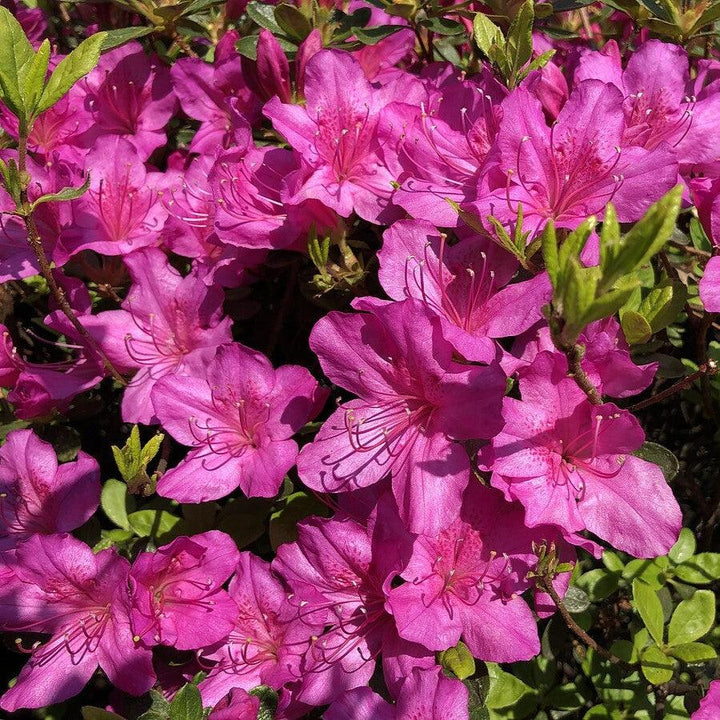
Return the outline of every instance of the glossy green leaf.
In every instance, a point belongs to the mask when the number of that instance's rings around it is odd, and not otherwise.
[[[717,657],[717,653],[712,646],[704,643],[696,642],[689,642],[671,647],[668,651],[669,654],[687,664],[702,663],[713,660]]]
[[[475,670],[475,660],[466,645],[461,640],[456,646],[443,651],[438,654],[438,662],[446,671],[450,671],[454,676],[461,680],[465,680],[474,674]]]
[[[156,27],[141,26],[137,26],[106,31],[105,39],[103,41],[100,49],[101,53],[122,45],[129,41],[149,35],[156,31]]]
[[[674,666],[673,660],[664,654],[660,648],[655,645],[651,645],[641,653],[641,665],[643,673],[649,682],[655,685],[660,685],[672,679]]]
[[[98,63],[101,47],[106,37],[106,33],[99,32],[86,39],[58,64],[47,83],[33,112],[34,115],[39,115],[61,99],[77,81],[89,73]]]
[[[664,618],[662,605],[656,591],[647,584],[640,580],[634,580],[632,585],[633,593],[633,603],[642,620],[655,642],[661,645],[664,639]]]
[[[180,522],[179,518],[164,510],[159,510],[147,509],[133,512],[128,515],[128,522],[132,530],[140,537],[152,537],[162,540],[164,536],[168,536]]]
[[[673,563],[683,563],[694,555],[696,548],[696,540],[692,531],[687,528],[682,528],[678,540],[669,551],[668,556]]]
[[[124,530],[129,530],[131,525],[127,516],[135,510],[135,498],[128,493],[126,484],[116,479],[109,479],[103,486],[101,494],[101,506],[108,518],[120,528]]]
[[[179,690],[170,704],[169,713],[169,720],[203,720],[203,709],[201,695],[199,690],[196,685],[188,683]]]
[[[704,585],[714,581],[720,579],[720,554],[707,552],[705,553],[700,553],[679,564],[674,570],[676,577],[684,582],[696,585]]]
[[[0,96],[9,109],[23,122],[28,120],[29,113],[25,105],[20,85],[21,71],[33,61],[35,54],[31,45],[27,38],[23,29],[12,13],[4,7],[0,6]]]
[[[504,45],[504,37],[500,28],[482,13],[477,13],[473,20],[473,36],[478,47],[485,55],[489,57],[493,46],[500,46]]]
[[[621,326],[627,342],[631,345],[643,344],[649,341],[653,333],[652,328],[644,316],[640,313],[635,311],[630,310],[621,314]]]
[[[697,590],[691,597],[679,603],[672,616],[668,630],[668,645],[673,646],[681,645],[697,640],[710,631],[715,619],[715,594],[709,590]]]

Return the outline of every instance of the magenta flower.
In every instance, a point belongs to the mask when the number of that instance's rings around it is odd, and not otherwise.
[[[691,716],[691,720],[713,720],[718,717],[718,713],[720,713],[720,681],[716,681],[711,682],[707,693],[701,701],[699,709]]]
[[[202,124],[190,143],[190,150],[196,153],[214,153],[218,147],[226,148],[231,146],[233,139],[234,123],[231,102],[235,103],[236,109],[252,124],[259,116],[259,100],[248,87],[243,75],[240,58],[233,46],[239,37],[237,31],[228,31],[216,46],[213,66],[199,58],[182,58],[173,64],[171,73],[174,90],[186,115]]]
[[[306,234],[312,225],[321,228],[334,225],[334,215],[316,200],[309,200],[296,205],[284,204],[285,197],[293,194],[293,188],[297,186],[301,160],[295,152],[275,147],[256,147],[248,135],[248,142],[243,146],[222,152],[218,157],[209,177],[213,197],[216,203],[215,229],[221,242],[247,248],[285,248]],[[288,185],[288,175],[293,183]]]
[[[709,259],[704,269],[704,273],[699,284],[699,294],[705,308],[708,312],[720,312],[720,257],[716,256]]]
[[[532,551],[532,542],[557,538],[557,532],[548,527],[529,530],[524,526],[522,507],[505,503],[500,493],[475,483],[469,486],[464,498],[460,518],[434,536],[421,536],[414,542],[412,557],[400,576],[407,582],[389,591],[388,605],[395,618],[400,636],[435,651],[454,646],[462,638],[474,656],[485,661],[508,662],[532,658],[540,649],[536,622],[529,607],[518,595],[530,586],[526,576],[537,560]]]
[[[151,652],[134,643],[130,623],[130,609],[127,588],[130,565],[113,550],[102,550],[96,554],[85,544],[67,534],[32,536],[4,558],[14,577],[16,591],[0,597],[0,626],[14,632],[48,633],[52,637],[34,648],[15,685],[0,698],[0,707],[9,712],[22,708],[37,708],[63,701],[79,693],[100,665],[113,685],[132,695],[141,695],[149,690],[154,682]]]
[[[256,720],[260,706],[260,702],[259,698],[251,696],[244,690],[239,688],[231,690],[229,694],[215,706],[209,716],[208,720]]]
[[[170,266],[164,253],[155,248],[147,248],[133,253],[125,258],[133,283],[121,309],[108,311],[83,318],[84,323],[119,370],[123,372],[138,370],[123,394],[122,414],[123,421],[148,424],[157,421],[150,396],[156,381],[170,373],[201,371],[214,356],[218,346],[233,341],[230,330],[231,320],[222,315],[223,292],[218,286],[209,288],[193,273],[184,278]]]
[[[298,451],[297,444],[290,438],[321,409],[327,396],[305,368],[289,365],[274,369],[265,356],[235,342],[219,348],[215,357],[207,365],[202,376],[168,375],[156,382],[151,395],[156,414],[164,428],[178,441],[193,448],[177,467],[165,473],[158,482],[158,494],[184,502],[202,502],[223,497],[238,487],[248,496],[273,497],[277,492],[285,474],[295,463]]]
[[[629,397],[643,391],[649,387],[657,373],[658,363],[650,363],[643,365],[636,365],[631,358],[630,350],[619,323],[613,316],[592,323],[585,328],[578,338],[578,343],[585,348],[581,365],[601,394],[619,398]],[[539,353],[544,351],[555,352],[547,324],[542,324],[532,335],[518,338],[513,347],[513,352],[520,357],[520,364],[524,365],[532,362]]]
[[[158,197],[163,174],[156,172],[147,172],[133,145],[122,137],[100,138],[86,157],[86,167],[91,170],[91,187],[85,194],[73,203],[73,223],[62,234],[56,255],[59,262],[66,262],[69,257],[86,248],[105,255],[125,255],[139,248],[157,245],[168,213]]]
[[[497,364],[486,366],[460,365],[453,360],[453,346],[443,338],[441,322],[419,301],[412,299],[377,307],[369,313],[351,314],[332,312],[317,323],[311,335],[311,347],[318,356],[325,373],[334,382],[359,397],[340,406],[323,425],[313,442],[302,448],[297,469],[303,482],[319,492],[342,492],[372,485],[390,474],[401,516],[412,532],[436,532],[457,517],[470,466],[466,450],[458,441],[493,437],[501,428],[500,403],[505,390],[505,377]]]
[[[478,207],[483,213],[488,211],[507,222],[515,222],[518,204],[522,204],[525,230],[536,232],[551,218],[560,227],[573,228],[590,215],[601,216],[607,203],[612,201],[622,222],[638,220],[651,204],[676,185],[677,163],[672,150],[665,142],[650,150],[627,144],[624,138],[626,123],[622,108],[622,92],[615,86],[596,80],[587,80],[576,86],[552,127],[548,126],[539,100],[523,87],[517,88],[503,103],[503,118],[498,136],[499,168],[504,174],[502,186],[478,201]]]
[[[407,101],[391,104],[383,114],[382,131],[395,146],[399,186],[393,196],[393,202],[401,206],[413,217],[432,222],[437,226],[454,227],[459,223],[459,215],[447,202],[447,198],[462,204],[475,200],[485,174],[493,162],[493,150],[502,115],[501,104],[507,93],[487,68],[478,78],[466,79],[457,76],[456,68],[447,67],[425,82],[425,96],[413,106]]]
[[[622,92],[626,127],[623,139],[626,144],[638,145],[651,150],[663,142],[672,147],[680,164],[685,165],[715,161],[720,153],[720,140],[714,130],[720,107],[720,95],[717,87],[704,89],[691,82],[687,52],[679,45],[664,43],[657,40],[648,40],[630,55],[626,68],[622,69],[615,43],[611,41],[602,52],[586,52],[581,58],[574,75],[575,83],[588,79],[596,79],[612,84]]]
[[[551,285],[545,272],[530,280],[504,287],[511,279],[518,265],[508,253],[495,244],[474,235],[451,246],[432,224],[421,221],[402,220],[395,223],[385,232],[383,246],[378,255],[380,263],[379,278],[384,290],[396,301],[414,297],[422,301],[432,313],[440,318],[444,337],[468,360],[489,360],[495,356],[496,345],[490,339],[520,334],[542,318],[541,309],[551,298]]]
[[[319,51],[306,63],[304,89],[307,103],[304,107],[282,103],[276,96],[267,103],[263,111],[311,169],[311,174],[304,181],[293,202],[316,199],[346,218],[353,212],[372,222],[386,222],[393,214],[389,206],[393,178],[382,161],[380,140],[377,131],[380,114],[390,98],[388,91],[373,89],[356,60],[349,53],[333,50]]]
[[[631,414],[610,403],[593,406],[572,378],[566,377],[567,365],[563,355],[543,351],[528,368],[520,373],[522,401],[510,398],[504,399],[505,428],[492,442],[492,451],[485,455],[485,465],[493,470],[492,485],[503,490],[507,499],[517,500],[525,506],[525,523],[532,528],[544,523],[558,526],[569,541],[579,545],[586,541],[575,534],[586,529],[621,550],[637,557],[653,557],[666,553],[676,540],[681,526],[681,511],[659,467],[631,454],[641,446],[645,438],[639,423]]]
[[[302,680],[297,700],[314,706],[330,702],[346,690],[366,684],[374,673],[376,657],[381,654],[386,685],[394,692],[413,667],[435,667],[434,655],[422,647],[399,637],[393,618],[386,609],[386,586],[407,562],[411,548],[411,538],[399,520],[391,496],[386,495],[379,503],[367,528],[346,516],[329,520],[314,518],[300,524],[298,542],[281,545],[272,566],[294,591],[289,601],[297,608],[298,616],[309,626],[326,626],[323,633],[316,632],[306,652],[300,667]]]
[[[107,135],[118,136],[126,140],[134,146],[141,160],[146,161],[154,150],[166,143],[166,128],[177,107],[177,101],[171,84],[169,71],[156,56],[147,56],[139,42],[133,41],[120,46],[103,55],[98,65],[79,85],[83,89],[85,109],[92,115],[92,123],[83,136],[85,147],[94,147],[99,137]]]
[[[323,624],[313,623],[299,616],[297,605],[288,602],[287,591],[278,578],[271,572],[269,563],[248,552],[242,552],[228,592],[238,608],[234,616],[234,626],[223,643],[202,653],[202,662],[210,661],[206,677],[199,686],[205,705],[214,705],[234,688],[251,689],[259,685],[267,685],[278,690],[287,682],[296,680],[300,675],[299,668],[302,650],[308,645],[311,635],[320,633]]]
[[[720,246],[720,163],[713,163],[703,168],[705,175],[692,178],[689,183],[692,200],[698,212],[699,219],[707,235],[715,246]]]
[[[425,720],[468,720],[468,692],[462,682],[447,677],[438,669],[414,669],[404,682],[396,705],[392,706],[368,687],[359,688],[349,691],[333,704],[324,715],[325,720],[415,720],[421,718]]]
[[[0,551],[12,547],[36,533],[46,535],[74,530],[88,520],[98,507],[100,496],[100,470],[96,460],[81,451],[75,461],[59,465],[53,447],[39,438],[30,430],[17,430],[9,433],[0,451]]]
[[[130,574],[132,610],[131,618],[134,635],[146,646],[161,644],[181,650],[195,649],[207,646],[224,639],[232,629],[237,610],[235,602],[222,587],[234,571],[239,555],[235,542],[223,532],[210,531],[193,537],[181,537],[153,552],[141,553],[134,562]]]

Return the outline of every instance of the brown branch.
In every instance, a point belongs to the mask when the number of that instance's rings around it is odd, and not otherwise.
[[[576,344],[567,344],[555,339],[555,346],[564,353],[568,362],[568,376],[572,378],[580,388],[585,393],[592,404],[600,406],[603,402],[601,396],[597,388],[582,367],[582,359],[584,354],[584,350],[583,346]]]
[[[678,392],[688,387],[696,380],[706,376],[716,374],[718,370],[716,363],[710,359],[707,363],[701,365],[699,369],[674,384],[665,390],[651,397],[637,403],[626,409],[631,412],[636,412],[660,402]]]
[[[60,308],[77,331],[100,358],[105,367],[115,380],[125,386],[128,382],[123,378],[86,328],[79,321],[65,294],[64,290],[57,284],[43,246],[30,206],[26,189],[21,187],[20,196],[20,204],[28,238],[28,242],[40,266],[41,273]],[[21,133],[18,151],[18,168],[22,178],[26,173],[26,137]]]
[[[636,666],[620,658],[600,645],[584,630],[577,624],[552,584],[552,580],[547,577],[538,578],[538,583],[543,591],[548,593],[556,606],[567,626],[584,644],[591,648],[599,655],[626,672],[631,672],[635,670]]]

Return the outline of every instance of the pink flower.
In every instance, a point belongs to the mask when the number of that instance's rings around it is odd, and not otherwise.
[[[222,315],[223,292],[218,286],[209,288],[193,273],[184,278],[168,263],[165,254],[155,248],[147,248],[133,253],[125,258],[133,283],[122,305],[123,309],[107,311],[83,318],[83,322],[120,372],[138,371],[124,392],[122,410],[123,421],[149,424],[156,421],[150,395],[157,381],[170,373],[200,371],[212,360],[219,345],[231,342],[230,319]]]
[[[446,197],[460,204],[474,201],[488,168],[492,163],[496,138],[502,114],[501,104],[508,91],[495,80],[487,67],[479,77],[468,79],[458,76],[455,67],[448,66],[426,81],[424,97],[411,106],[408,101],[390,104],[382,116],[382,129],[397,154],[398,187],[392,200],[415,218],[429,221],[438,226],[453,227],[460,223],[458,214],[447,202]]]
[[[481,213],[488,212],[507,222],[515,222],[518,203],[523,205],[524,229],[536,234],[551,217],[559,227],[573,228],[590,215],[601,215],[607,203],[613,201],[621,223],[639,219],[649,206],[675,185],[677,177],[677,163],[672,149],[664,142],[651,150],[628,144],[624,139],[626,123],[622,108],[622,92],[614,85],[587,79],[576,86],[552,127],[548,127],[539,100],[523,87],[517,88],[503,103],[504,114],[497,140],[500,155],[499,168],[504,175],[499,188],[477,201]]]
[[[287,682],[298,679],[301,653],[312,635],[322,630],[322,624],[313,624],[299,616],[296,604],[288,603],[287,592],[280,581],[270,570],[270,565],[251,553],[243,551],[229,587],[229,594],[238,607],[234,617],[234,626],[224,642],[202,653],[202,661],[211,663],[200,688],[205,705],[213,705],[234,688],[251,689],[259,685],[266,685],[278,690]]]
[[[720,312],[720,256],[716,256],[709,259],[705,267],[703,276],[700,281],[699,286],[699,295],[707,312]]]
[[[341,492],[369,486],[390,475],[401,515],[412,532],[435,532],[456,518],[470,469],[467,453],[458,441],[492,437],[501,428],[500,405],[505,388],[505,377],[497,364],[486,366],[460,365],[453,360],[453,346],[443,338],[440,321],[419,301],[413,299],[383,305],[363,314],[330,313],[316,324],[309,341],[329,379],[359,397],[340,406],[324,424],[312,442],[303,448],[298,461],[298,473],[305,484],[319,492]]]
[[[202,502],[223,497],[239,486],[247,496],[271,497],[277,493],[285,473],[295,464],[298,448],[291,436],[318,413],[327,396],[305,368],[289,365],[274,369],[266,357],[235,342],[219,348],[214,359],[207,364],[202,376],[168,375],[156,382],[151,395],[156,414],[164,428],[178,441],[193,448],[177,467],[165,473],[158,482],[158,494],[184,502]]]
[[[276,96],[267,103],[263,111],[277,130],[302,157],[312,172],[304,181],[293,202],[315,198],[345,218],[354,212],[370,222],[386,222],[393,214],[389,206],[393,178],[381,159],[381,145],[377,131],[380,114],[389,99],[387,91],[373,89],[356,60],[349,53],[333,50],[317,52],[306,64],[304,92],[307,102],[305,107],[282,103]]]
[[[654,379],[658,366],[657,362],[638,366],[632,360],[627,343],[619,323],[613,316],[589,324],[579,336],[578,341],[585,349],[580,365],[603,395],[620,398],[629,397],[647,389]],[[530,335],[518,338],[513,347],[513,353],[519,355],[522,364],[530,364],[541,351],[556,352],[547,325],[543,324]]]
[[[518,595],[530,586],[526,576],[537,560],[532,551],[532,542],[557,538],[557,531],[548,527],[529,530],[524,526],[522,506],[507,504],[498,492],[474,483],[469,486],[464,498],[460,518],[434,536],[421,536],[416,539],[408,565],[401,574],[405,583],[389,591],[389,607],[395,618],[400,636],[436,652],[454,646],[462,638],[474,657],[487,661],[509,662],[531,658],[540,651],[537,624],[529,607]]]
[[[383,234],[383,246],[378,255],[380,263],[379,278],[384,290],[395,300],[414,298],[421,300],[433,314],[440,318],[444,337],[468,360],[490,360],[497,349],[491,339],[521,334],[542,317],[541,308],[550,300],[551,286],[545,272],[530,280],[505,286],[511,279],[518,265],[508,253],[491,242],[473,235],[450,246],[434,226],[422,221],[401,220],[395,223]]]
[[[120,136],[99,139],[86,158],[86,166],[91,172],[91,184],[89,190],[73,204],[73,224],[63,232],[57,254],[58,260],[63,263],[71,256],[87,248],[106,255],[124,255],[142,247],[159,245],[162,228],[167,217],[167,211],[159,200],[159,192],[162,175],[157,172],[147,172],[133,145]]]
[[[648,40],[630,55],[626,68],[622,70],[619,54],[612,53],[614,42],[601,52],[586,52],[580,60],[574,75],[575,83],[588,79],[596,79],[611,83],[621,91],[624,97],[622,105],[625,114],[626,126],[623,140],[625,144],[639,145],[651,151],[664,141],[673,149],[681,166],[715,161],[720,153],[720,141],[714,131],[720,107],[720,95],[717,88],[705,90],[691,87],[687,52],[679,45],[664,43],[657,40]]]
[[[716,720],[720,711],[720,681],[715,680],[711,682],[707,693],[703,698],[697,711],[692,715],[691,720]]]
[[[168,68],[161,64],[157,56],[147,56],[139,42],[132,41],[114,49],[102,56],[98,66],[79,84],[84,92],[85,109],[92,115],[92,124],[84,134],[83,143],[88,147],[94,147],[98,138],[105,135],[119,136],[134,146],[141,160],[146,161],[154,150],[166,143],[165,130],[176,109],[177,100],[173,92]]]
[[[588,543],[575,534],[586,529],[616,548],[638,557],[653,557],[666,553],[676,540],[681,526],[681,511],[659,467],[631,454],[641,446],[645,438],[641,427],[632,415],[612,404],[592,405],[573,379],[566,376],[567,366],[564,355],[542,352],[527,369],[521,372],[519,383],[522,401],[511,398],[504,399],[505,428],[492,442],[492,451],[484,455],[485,465],[492,470],[492,485],[503,490],[507,499],[520,501],[525,507],[525,522],[530,528],[544,523],[558,526],[569,541],[578,544]]]
[[[286,204],[284,200],[299,183],[300,159],[297,153],[278,147],[255,147],[249,134],[244,146],[221,152],[209,176],[213,197],[216,203],[215,229],[221,242],[247,248],[285,248],[306,234],[312,225],[322,228],[334,225],[334,215],[317,200],[308,200],[297,205]]]
[[[383,672],[387,686],[394,692],[413,667],[435,667],[434,656],[423,647],[400,637],[386,606],[388,583],[404,566],[409,556],[412,540],[400,521],[392,497],[386,494],[378,504],[366,527],[343,515],[330,520],[313,518],[298,526],[298,542],[281,545],[272,566],[284,579],[293,591],[290,601],[297,609],[298,616],[310,627],[325,626],[324,633],[315,632],[300,666],[302,678],[297,700],[314,705],[329,703],[345,690],[367,684],[374,673],[376,657],[382,655]]]
[[[140,553],[133,564],[130,575],[132,608],[131,619],[134,635],[146,646],[161,644],[183,650],[202,648],[222,640],[231,632],[237,609],[235,602],[222,587],[234,571],[239,555],[235,542],[223,532],[211,531],[191,537],[181,537],[153,552]]]
[[[100,665],[113,685],[132,695],[140,695],[148,691],[154,682],[151,652],[134,644],[130,624],[130,610],[127,587],[130,564],[113,550],[103,550],[95,554],[88,546],[67,534],[33,536],[3,558],[19,585],[18,591],[0,598],[0,623],[7,631],[51,634],[51,638],[35,648],[13,687],[0,698],[0,707],[9,712],[25,707],[36,708],[60,702],[79,693]]]
[[[256,720],[260,706],[260,702],[259,698],[251,696],[244,690],[238,688],[230,691],[228,695],[215,706],[209,716],[208,720]]]
[[[75,461],[59,465],[53,447],[39,438],[30,430],[17,430],[9,433],[0,451],[0,551],[12,547],[36,533],[46,535],[74,530],[88,520],[98,507],[100,496],[100,470],[96,460],[80,451]]]
[[[239,36],[236,31],[228,31],[216,46],[213,66],[199,58],[181,58],[172,66],[171,73],[174,90],[186,115],[202,123],[190,144],[190,151],[197,153],[214,153],[218,147],[229,148],[233,139],[234,124],[231,103],[235,104],[236,111],[244,116],[248,122],[254,123],[259,115],[259,101],[248,87],[244,79],[239,55],[233,47]]]
[[[468,720],[468,692],[462,682],[447,677],[438,669],[414,669],[404,682],[396,705],[392,706],[368,687],[359,688],[349,691],[333,704],[324,715],[325,720],[415,720],[419,718],[426,720]]]

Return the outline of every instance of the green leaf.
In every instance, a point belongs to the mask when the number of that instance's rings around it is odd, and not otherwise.
[[[672,679],[674,666],[672,659],[665,655],[660,648],[655,645],[651,645],[641,653],[641,665],[643,673],[649,682],[655,685],[660,685]]]
[[[694,642],[690,642],[671,647],[668,651],[669,654],[687,664],[702,663],[715,659],[717,657],[717,653],[713,647],[704,643]]]
[[[406,26],[400,25],[381,25],[368,28],[354,28],[353,33],[356,39],[364,45],[373,45],[403,29]]]
[[[486,707],[493,709],[499,709],[511,707],[528,697],[535,697],[538,693],[513,675],[504,671],[496,663],[486,663],[490,680],[490,687],[486,701]]]
[[[640,580],[635,579],[632,584],[633,594],[633,603],[635,608],[638,612],[652,637],[658,645],[662,645],[664,637],[664,621],[662,605],[656,591],[652,589],[649,585]]]
[[[269,30],[275,35],[282,34],[282,30],[275,19],[274,11],[275,7],[272,5],[258,2],[255,0],[251,0],[246,7],[246,13],[256,24],[265,29]]]
[[[474,18],[473,23],[473,36],[478,47],[486,56],[490,57],[492,46],[504,46],[504,37],[500,28],[482,13],[477,13]]]
[[[625,564],[617,554],[610,550],[604,550],[601,559],[606,568],[613,573],[622,573],[625,566]]]
[[[115,713],[97,707],[87,706],[82,706],[81,711],[83,720],[124,720],[123,717]]]
[[[631,582],[636,579],[640,579],[654,589],[658,589],[663,586],[665,579],[665,574],[670,564],[666,555],[651,559],[634,559],[628,562],[623,571],[622,576],[627,582]]]
[[[77,81],[89,73],[98,63],[101,47],[106,37],[106,32],[99,32],[86,39],[59,63],[53,72],[33,112],[36,117],[61,99]]]
[[[201,695],[199,690],[196,685],[189,683],[181,688],[175,696],[170,706],[169,713],[169,720],[203,720],[203,709]]]
[[[465,33],[465,26],[459,22],[448,18],[438,17],[430,17],[419,23],[424,27],[441,36],[447,36],[460,35]]]
[[[571,585],[567,589],[565,596],[563,600],[566,607],[570,613],[582,613],[590,607],[590,599],[587,593],[579,587]]]
[[[8,107],[20,120],[22,125],[29,120],[29,112],[25,105],[20,86],[20,79],[22,68],[32,62],[36,55],[21,26],[10,11],[0,5],[0,97]]]
[[[526,0],[520,8],[509,29],[506,44],[506,54],[512,66],[513,76],[532,58],[532,30],[534,19],[534,0]]]
[[[130,525],[128,515],[135,510],[135,500],[133,496],[129,495],[126,484],[116,479],[109,479],[103,486],[101,494],[101,507],[109,519],[119,527],[125,530],[130,530]]]
[[[311,24],[307,17],[296,6],[285,3],[282,3],[276,6],[274,13],[275,20],[280,27],[290,38],[298,41],[302,41],[309,35],[312,30]]]
[[[149,692],[151,703],[151,707],[138,718],[138,720],[168,720],[168,716],[170,704],[161,693],[154,689]]]
[[[278,693],[272,687],[265,685],[260,685],[249,691],[249,695],[259,698],[260,702],[260,707],[257,716],[257,720],[274,720],[278,704]]]
[[[33,210],[39,205],[47,202],[68,201],[81,197],[88,189],[90,185],[90,176],[88,173],[81,187],[66,187],[55,193],[43,195],[32,202],[31,209]]]
[[[460,680],[464,680],[475,674],[475,660],[466,645],[460,640],[456,646],[443,651],[438,654],[438,662],[445,670],[449,671]]]
[[[674,230],[681,203],[683,186],[679,184],[652,206],[621,240],[608,246],[601,243],[601,267],[602,273],[601,290],[606,290],[613,286],[621,276],[632,272],[648,262],[652,256],[662,249]]]
[[[628,310],[621,314],[621,326],[627,342],[631,345],[643,344],[649,341],[653,333],[651,326],[643,315],[638,312]]]
[[[707,552],[698,554],[678,565],[675,569],[675,575],[684,582],[696,585],[704,585],[714,581],[720,579],[720,554]]]
[[[269,532],[271,547],[275,550],[284,543],[293,541],[297,539],[297,523],[310,515],[328,516],[328,509],[315,496],[302,492],[296,492],[284,499],[283,506],[271,514]]]
[[[682,310],[687,299],[687,288],[681,281],[672,281],[668,278],[663,278],[663,280],[652,288],[641,304],[639,311],[649,323],[653,333],[660,331],[675,321]]]
[[[696,548],[696,540],[692,531],[687,528],[682,528],[678,540],[669,551],[668,556],[673,563],[683,563],[694,555]]]
[[[586,592],[591,601],[596,602],[603,600],[617,590],[619,579],[618,575],[603,568],[597,568],[583,574],[576,580],[576,585]]]
[[[640,448],[633,453],[635,456],[658,465],[661,469],[665,478],[666,482],[671,483],[679,471],[679,462],[677,458],[671,451],[659,444],[650,442],[645,442]]]
[[[712,627],[715,617],[715,594],[709,590],[697,590],[691,597],[681,602],[677,607],[671,618],[668,631],[668,645],[676,646],[695,641],[705,635]]]
[[[133,512],[128,515],[128,521],[131,529],[140,537],[152,537],[160,540],[169,535],[180,522],[179,518],[164,510],[159,510],[147,509]]]
[[[21,69],[19,79],[19,86],[28,114],[31,114],[43,90],[49,62],[51,47],[49,41],[45,39],[32,60]]]
[[[107,31],[103,42],[100,49],[101,53],[122,45],[129,41],[149,35],[156,31],[155,27],[142,26],[117,29]]]

